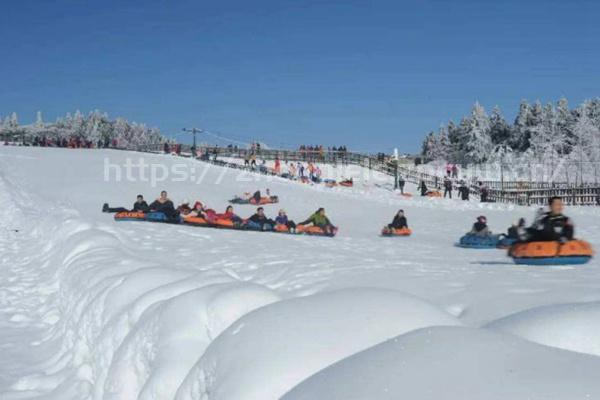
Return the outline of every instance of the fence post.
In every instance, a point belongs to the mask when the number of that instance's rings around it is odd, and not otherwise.
[[[395,160],[393,166],[394,164],[394,188],[396,191],[399,187],[398,178],[398,160]]]

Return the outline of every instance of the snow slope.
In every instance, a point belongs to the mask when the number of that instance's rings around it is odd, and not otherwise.
[[[470,381],[492,381],[501,370],[506,387],[494,386],[488,393],[529,393],[531,398],[546,398],[550,386],[562,398],[576,398],[585,392],[594,398],[600,387],[587,372],[597,369],[597,304],[600,300],[598,261],[580,267],[515,267],[502,251],[469,251],[452,246],[478,214],[486,214],[492,230],[502,231],[519,217],[532,218],[533,208],[438,199],[404,198],[389,190],[390,180],[363,170],[354,188],[329,188],[234,171],[176,157],[109,150],[92,151],[1,146],[0,153],[0,339],[0,399],[234,399],[275,399],[297,386],[291,398],[322,398],[328,388],[311,380],[322,372],[342,380],[369,367],[361,381],[397,375],[403,366],[391,362],[356,365],[352,355],[372,357],[368,348],[391,338],[407,345],[398,354],[411,362],[411,375],[401,379],[411,386],[390,385],[390,399],[412,393],[426,399],[430,386],[413,377],[443,378],[461,375]],[[283,206],[293,219],[300,220],[322,205],[341,230],[335,239],[219,230],[173,225],[114,221],[111,215],[99,212],[103,202],[129,207],[139,192],[152,200],[163,187],[175,201],[198,199],[221,211],[233,195],[269,187],[282,203],[265,207],[270,216]],[[122,166],[142,159],[159,172],[167,167],[170,177],[126,179],[115,181],[114,167],[105,180],[105,163]],[[600,219],[597,209],[567,209],[577,225],[577,234],[600,249]],[[407,238],[380,238],[377,233],[399,208],[405,209],[414,234]],[[465,354],[480,355],[486,368],[474,368],[467,357],[446,357],[457,345]],[[423,326],[435,333],[436,346],[429,349],[423,336]],[[464,380],[447,378],[446,386],[456,394]],[[547,363],[568,363],[572,371],[560,374]],[[523,374],[511,375],[502,365],[523,366]],[[237,213],[249,217],[252,206],[237,206]],[[564,304],[590,303],[570,313]],[[347,377],[336,368],[351,363]],[[432,328],[441,325],[462,325],[466,328]],[[185,180],[175,172],[187,171]]]

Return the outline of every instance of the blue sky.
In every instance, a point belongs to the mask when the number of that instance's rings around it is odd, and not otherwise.
[[[16,110],[22,123],[32,121],[39,109],[49,121],[69,111],[101,109],[113,117],[119,116],[159,127],[166,135],[178,135],[182,127],[199,126],[235,139],[263,141],[274,146],[304,143],[345,144],[354,149],[376,151],[398,147],[403,151],[417,151],[424,134],[450,119],[459,120],[477,99],[489,110],[497,103],[511,120],[521,99],[551,101],[565,95],[573,105],[600,94],[600,23],[600,3],[595,1],[303,1],[113,1],[26,1],[4,1],[0,14],[0,116]]]

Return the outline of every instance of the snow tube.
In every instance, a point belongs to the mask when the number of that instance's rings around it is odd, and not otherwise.
[[[533,265],[574,265],[587,263],[593,257],[593,250],[590,244],[582,240],[572,240],[565,243],[552,241],[548,242],[535,242],[517,243],[510,247],[507,255],[511,256],[516,264]]]
[[[133,212],[126,211],[122,212],[119,212],[114,215],[114,219],[117,221],[133,221],[146,220],[146,214],[142,212]]]
[[[209,226],[210,224],[208,221],[201,217],[188,216],[183,218],[183,223],[185,224],[197,226]]]
[[[299,234],[303,234],[319,236],[327,236],[332,237],[336,235],[338,230],[337,226],[332,229],[332,233],[328,234],[325,233],[322,228],[321,228],[317,226],[312,226],[298,225],[295,231]]]
[[[233,198],[235,199],[229,200],[229,203],[242,205],[246,204],[257,205],[262,205],[278,203],[278,197],[276,196],[271,196],[269,197],[261,197],[261,199],[257,202],[254,198],[246,199],[238,197]]]
[[[482,236],[467,234],[460,238],[460,240],[457,246],[465,248],[482,249],[495,249],[497,246],[499,241],[499,237],[495,235],[486,236]]]
[[[344,180],[339,183],[340,186],[348,187],[352,187],[353,185],[353,181],[351,180]]]
[[[147,221],[156,222],[169,222],[167,215],[161,212],[151,212],[146,214],[146,219]]]
[[[326,187],[330,187],[329,188],[337,186],[337,182],[335,180],[329,179],[328,179],[323,180],[323,181]]]
[[[442,193],[438,191],[430,191],[425,194],[429,197],[442,197]]]
[[[413,197],[414,196],[410,193],[402,193],[401,196],[409,198]]]
[[[384,236],[388,237],[403,236],[410,236],[412,232],[409,228],[394,229],[387,228],[389,227],[384,227],[382,230],[381,235]]]

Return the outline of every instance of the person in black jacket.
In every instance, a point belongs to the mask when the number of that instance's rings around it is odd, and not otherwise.
[[[267,218],[264,212],[264,207],[258,207],[256,213],[249,218],[246,223],[247,226],[252,229],[268,230],[272,230],[276,223],[271,219]]]
[[[149,211],[149,207],[141,194],[137,196],[136,202],[133,205],[132,209],[128,210],[123,207],[119,207],[113,208],[109,207],[108,203],[104,203],[102,212],[112,213],[125,212],[129,211],[136,212],[143,212],[145,213]]]
[[[159,198],[149,205],[149,210],[155,212],[161,212],[165,214],[169,219],[175,218],[177,215],[173,202],[168,198],[166,191],[162,191]]]
[[[556,241],[565,242],[574,239],[574,228],[570,219],[562,213],[564,206],[561,197],[553,197],[549,199],[550,211],[538,220],[532,231],[533,233],[531,240],[534,241]]]
[[[489,229],[487,225],[487,218],[484,216],[479,216],[476,221],[473,225],[471,230],[468,234],[470,235],[481,236],[483,237],[491,235],[491,231]]]
[[[452,192],[453,186],[452,188],[452,183],[451,179],[447,176],[444,179],[443,185],[444,187],[444,199],[448,195],[451,200],[452,198]]]
[[[426,196],[428,192],[428,189],[424,181],[425,180],[421,180],[419,185],[418,188],[420,190],[421,196]]]
[[[459,195],[461,196],[461,200],[466,201],[470,200],[469,199],[469,188],[465,183],[464,181],[461,181],[458,190]]]
[[[390,229],[397,229],[408,228],[407,221],[403,210],[399,210],[397,214],[395,216],[392,222],[386,226]]]

